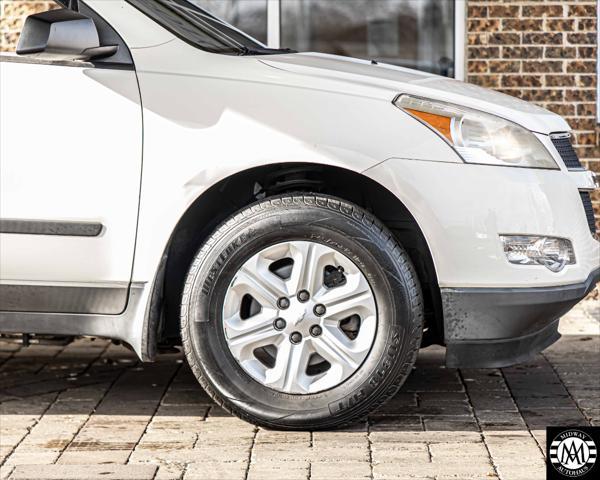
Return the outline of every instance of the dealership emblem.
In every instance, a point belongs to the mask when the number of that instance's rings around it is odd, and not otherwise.
[[[549,452],[549,458],[555,470],[565,477],[577,478],[587,474],[593,467],[595,463],[597,455],[597,448],[596,444],[590,435],[582,431],[574,429],[570,429],[562,432],[554,437],[550,445]]]

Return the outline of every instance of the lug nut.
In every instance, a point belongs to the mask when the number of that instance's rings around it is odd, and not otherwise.
[[[322,330],[321,326],[314,324],[316,325],[311,326],[310,330],[310,334],[315,337],[319,336],[322,334]]]
[[[297,332],[292,332],[290,336],[290,340],[292,344],[297,344],[301,342],[302,340],[302,335],[301,333],[296,331]]]
[[[306,290],[302,290],[298,292],[297,297],[300,302],[306,302],[310,299],[310,295],[308,291]]]
[[[325,306],[321,304],[316,304],[313,310],[316,316],[323,316],[326,312],[326,308]]]
[[[277,304],[280,309],[287,309],[290,305],[290,301],[289,299],[285,297],[282,297],[278,299]]]
[[[274,328],[277,330],[283,330],[286,326],[286,321],[282,318],[277,318],[274,322]]]

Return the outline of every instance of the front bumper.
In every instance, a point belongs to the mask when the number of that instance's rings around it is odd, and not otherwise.
[[[559,339],[558,320],[591,291],[600,279],[600,268],[591,273],[586,281],[581,283],[558,287],[481,289],[473,288],[441,289],[444,312],[445,334],[447,350],[446,355],[446,364],[450,367],[475,367],[484,368],[501,367],[525,361]]]
[[[390,159],[364,173],[384,186],[398,197],[412,214],[423,232],[433,259],[442,298],[444,322],[444,341],[448,347],[447,362],[449,366],[478,367],[499,367],[523,361],[559,339],[557,331],[558,319],[588,293],[597,282],[600,269],[600,244],[591,233],[579,191],[591,189],[587,172],[569,172],[565,170],[543,170],[399,159]],[[509,264],[499,237],[503,234],[552,236],[566,238],[572,242],[577,262],[555,274],[543,266],[528,266]]]
[[[566,285],[584,282],[592,271],[600,267],[600,243],[591,235],[579,190],[590,187],[587,172],[574,172],[454,163],[432,162],[401,159],[391,159],[363,172],[395,194],[411,213],[422,230],[433,259],[440,288],[523,288]],[[542,266],[524,266],[509,264],[499,237],[503,235],[535,235],[567,238],[573,243],[577,264],[567,266],[560,273],[554,273]]]

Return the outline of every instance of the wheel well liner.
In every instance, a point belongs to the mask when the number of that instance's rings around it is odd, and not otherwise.
[[[158,268],[146,314],[143,336],[144,358],[152,361],[161,345],[179,344],[179,304],[185,277],[194,256],[207,237],[227,218],[250,203],[280,193],[303,192],[323,193],[336,196],[360,206],[379,218],[394,233],[409,255],[417,271],[423,292],[425,313],[424,345],[443,342],[443,315],[440,293],[433,260],[422,231],[414,218],[399,199],[383,186],[362,174],[339,167],[306,163],[282,163],[253,168],[239,172],[218,182],[199,196],[181,217],[172,234]]]

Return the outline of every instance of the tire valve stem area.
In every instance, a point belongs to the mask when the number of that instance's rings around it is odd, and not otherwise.
[[[324,276],[324,285],[328,288],[334,288],[346,284],[346,276],[344,268],[341,266],[335,267],[331,265],[325,267]]]

